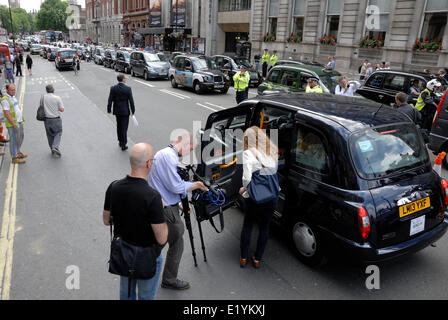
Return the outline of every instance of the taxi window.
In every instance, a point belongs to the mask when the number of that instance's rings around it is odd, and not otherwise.
[[[376,73],[371,76],[370,77],[367,82],[366,85],[367,86],[373,87],[380,88],[384,78],[384,74],[380,73]]]
[[[404,87],[406,79],[406,77],[402,75],[398,75],[388,74],[384,82],[384,89],[388,89],[398,91],[404,91]]]
[[[279,84],[281,79],[281,69],[278,69],[274,70],[269,74],[268,81],[277,84]]]
[[[329,173],[328,157],[323,140],[319,134],[313,130],[306,127],[299,127],[296,137],[296,141],[294,149],[294,156],[293,158],[296,165],[305,169],[313,171],[319,174],[325,175]]]
[[[298,76],[298,72],[296,71],[289,70],[285,70],[282,75],[281,82],[282,85],[297,89],[299,89]]]

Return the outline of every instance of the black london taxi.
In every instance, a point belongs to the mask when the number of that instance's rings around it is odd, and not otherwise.
[[[414,80],[418,80],[420,85],[416,89],[420,92],[427,86],[425,84],[436,77],[433,75],[421,72],[416,72],[390,71],[384,70],[372,73],[362,86],[356,91],[358,94],[370,100],[389,105],[395,104],[395,95],[400,92],[403,92],[409,95],[408,103],[415,105],[418,97],[410,95],[410,89]],[[444,90],[448,87],[448,82],[443,78],[438,80],[442,83],[442,89]],[[435,93],[438,97],[438,103],[441,96],[441,92]]]
[[[423,249],[436,241],[446,233],[448,225],[448,183],[434,171],[420,132],[407,117],[395,109],[362,99],[324,94],[280,93],[244,101],[236,107],[212,113],[208,118],[202,136],[202,161],[196,170],[198,175],[224,191],[226,199],[222,210],[238,201],[238,191],[242,184],[242,163],[237,159],[242,159],[242,137],[231,133],[233,129],[242,131],[254,125],[266,130],[277,143],[279,151],[278,173],[281,189],[278,205],[274,214],[274,222],[285,229],[300,260],[309,265],[315,266],[324,261],[329,252],[339,255],[346,254],[364,263],[381,262]],[[212,204],[207,204],[204,211],[213,216],[220,208]]]

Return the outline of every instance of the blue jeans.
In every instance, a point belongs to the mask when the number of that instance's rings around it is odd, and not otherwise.
[[[120,300],[136,300],[136,289],[138,286],[138,300],[155,300],[158,291],[160,279],[161,272],[163,263],[163,257],[161,253],[156,261],[157,265],[156,272],[153,278],[146,280],[131,280],[131,295],[128,299],[128,284],[129,282],[128,277],[120,276]]]
[[[6,77],[9,83],[14,83],[14,74],[13,70],[9,69],[7,69],[6,72]]]

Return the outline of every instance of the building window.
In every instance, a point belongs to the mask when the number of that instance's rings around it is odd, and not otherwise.
[[[420,36],[425,40],[430,41],[438,41],[442,40],[447,22],[448,10],[448,1],[435,0],[427,0],[425,11],[424,19]]]
[[[339,24],[341,9],[341,0],[327,0],[327,11],[326,16],[325,35],[332,36],[337,36],[339,28]]]
[[[389,17],[391,2],[388,0],[369,0],[368,5],[368,9],[365,30],[365,35],[371,39],[375,39],[382,40],[382,43],[384,43],[389,22]]]
[[[251,0],[219,0],[218,11],[220,12],[233,11],[250,10],[251,8]]]
[[[277,32],[277,26],[278,6],[278,0],[270,0],[269,5],[268,21],[267,28],[267,32],[269,35],[273,35],[275,36]]]
[[[306,14],[306,0],[295,0],[294,5],[293,19],[292,34],[295,35],[299,35],[301,38],[303,34],[304,22],[304,18]]]

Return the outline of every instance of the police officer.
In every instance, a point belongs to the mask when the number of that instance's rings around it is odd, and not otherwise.
[[[244,66],[241,66],[240,71],[239,71],[233,76],[234,86],[236,94],[236,100],[237,104],[247,99],[248,97],[248,90],[250,78],[250,74],[249,74]]]
[[[307,93],[323,93],[323,91],[319,84],[319,80],[317,78],[313,77],[312,77],[307,80],[306,94]]]
[[[433,79],[427,83],[426,87],[420,94],[416,103],[415,108],[421,113],[422,117],[422,128],[427,130],[431,130],[433,118],[436,111],[437,107],[436,103],[434,102],[435,94],[435,90],[441,87],[441,83],[437,79]]]
[[[278,60],[277,51],[275,50],[274,49],[273,54],[270,58],[270,62],[271,66],[270,68],[274,67],[276,63]]]
[[[263,78],[266,78],[268,67],[270,59],[270,56],[268,52],[268,49],[264,49],[264,54],[262,56],[262,72]]]

